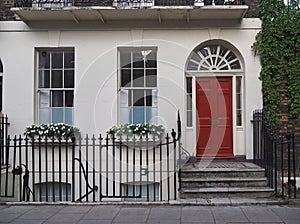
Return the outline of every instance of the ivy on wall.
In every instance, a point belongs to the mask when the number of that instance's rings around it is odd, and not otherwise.
[[[296,0],[290,0],[290,5],[285,5],[283,0],[261,0],[260,11],[260,17],[262,21],[262,29],[256,37],[256,41],[253,46],[254,51],[260,55],[262,68],[260,75],[262,82],[263,101],[269,118],[274,125],[277,121],[279,112],[280,114],[279,105],[285,95],[288,99],[289,116],[293,118],[298,117],[300,113],[300,15],[299,2]]]

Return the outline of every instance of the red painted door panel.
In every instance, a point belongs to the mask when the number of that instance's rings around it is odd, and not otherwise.
[[[229,158],[233,157],[233,144],[232,121],[232,79],[228,77],[222,78],[197,78],[196,83],[196,97],[198,117],[197,124],[197,157],[212,157]]]

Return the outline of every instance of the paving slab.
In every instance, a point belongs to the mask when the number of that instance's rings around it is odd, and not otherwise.
[[[214,223],[214,218],[211,209],[208,207],[200,207],[196,206],[190,207],[192,206],[185,206],[187,207],[183,207],[181,211],[181,221],[184,222],[204,223]]]
[[[83,220],[113,220],[119,212],[121,208],[120,206],[95,206],[89,210],[83,217]]]
[[[47,219],[48,220],[44,223],[76,223],[80,221],[83,215],[84,214],[78,213],[80,214],[68,213],[58,213],[54,215],[51,218]]]
[[[29,211],[30,210],[34,209],[36,206],[23,205],[17,206],[15,206],[7,205],[3,207],[0,211],[0,212],[4,211],[2,212],[9,213],[25,213]]]
[[[171,220],[180,220],[181,216],[181,208],[179,207],[153,207],[150,212],[148,219],[151,220],[158,220],[162,221]]]
[[[74,213],[78,214],[79,213],[85,213],[90,212],[88,211],[92,209],[92,206],[80,205],[78,206],[64,206],[61,210],[60,208],[59,213],[65,213],[67,214],[72,213],[70,214]]]
[[[61,206],[54,206],[56,205],[50,206],[46,206],[42,205],[40,206],[36,206],[32,209],[21,216],[20,215],[20,219],[29,220],[35,220],[35,219],[39,220],[43,219],[46,220],[58,212],[61,208]]]
[[[279,223],[283,221],[272,211],[272,209],[265,207],[243,207],[242,209],[244,213],[247,217],[250,222],[259,223],[259,222],[270,223]]]
[[[281,219],[286,222],[290,222],[297,221],[299,224],[300,222],[300,209],[298,208],[283,206],[275,206],[277,207],[272,207],[271,210]]]
[[[150,209],[151,208],[143,207],[138,207],[140,208],[134,207],[122,207],[117,215],[113,221],[115,223],[145,223],[148,217],[148,216]]]
[[[20,214],[16,213],[0,213],[0,223],[7,223],[11,222],[20,216]]]
[[[240,207],[211,207],[212,210],[215,222],[218,223],[242,222],[246,222],[247,223],[249,221],[244,213]]]

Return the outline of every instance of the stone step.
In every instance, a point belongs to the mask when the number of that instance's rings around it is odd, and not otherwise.
[[[199,198],[209,199],[214,198],[230,198],[234,197],[251,198],[269,198],[274,194],[274,190],[270,188],[266,187],[242,187],[244,188],[238,187],[210,187],[208,188],[182,188],[180,191],[180,198],[184,199]]]
[[[254,177],[243,177],[239,178],[233,177],[229,177],[231,178],[182,178],[182,188],[189,188],[210,187],[267,187],[267,178],[263,177],[258,177],[260,178]]]
[[[208,168],[204,169],[183,169],[181,175],[182,178],[226,178],[235,177],[239,178],[248,177],[265,177],[265,170],[261,168],[249,169],[238,169],[226,168],[222,169],[214,168]]]

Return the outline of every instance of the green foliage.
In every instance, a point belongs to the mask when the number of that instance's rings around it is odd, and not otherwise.
[[[137,135],[141,136],[142,135],[146,135],[148,134],[158,136],[158,137],[163,135],[165,131],[165,130],[162,125],[157,125],[146,123],[144,124],[126,124],[122,125],[119,127],[114,126],[107,131],[108,134],[113,135],[121,136],[122,135],[129,135],[127,136]]]
[[[254,51],[260,55],[262,68],[260,75],[262,82],[263,101],[267,111],[267,115],[273,124],[278,120],[279,105],[282,99],[282,94],[288,96],[289,112],[290,117],[297,117],[300,112],[300,27],[300,12],[297,0],[292,0],[290,5],[286,6],[282,0],[266,0],[261,2],[261,6],[260,17],[262,21],[262,29],[256,37],[256,41],[253,46]],[[285,89],[281,88],[286,85]]]
[[[61,123],[55,124],[51,124],[46,124],[36,125],[34,124],[25,128],[24,134],[26,137],[33,138],[36,136],[45,137],[57,137],[66,138],[71,137],[75,135],[75,133],[79,133],[79,129],[71,125]]]

